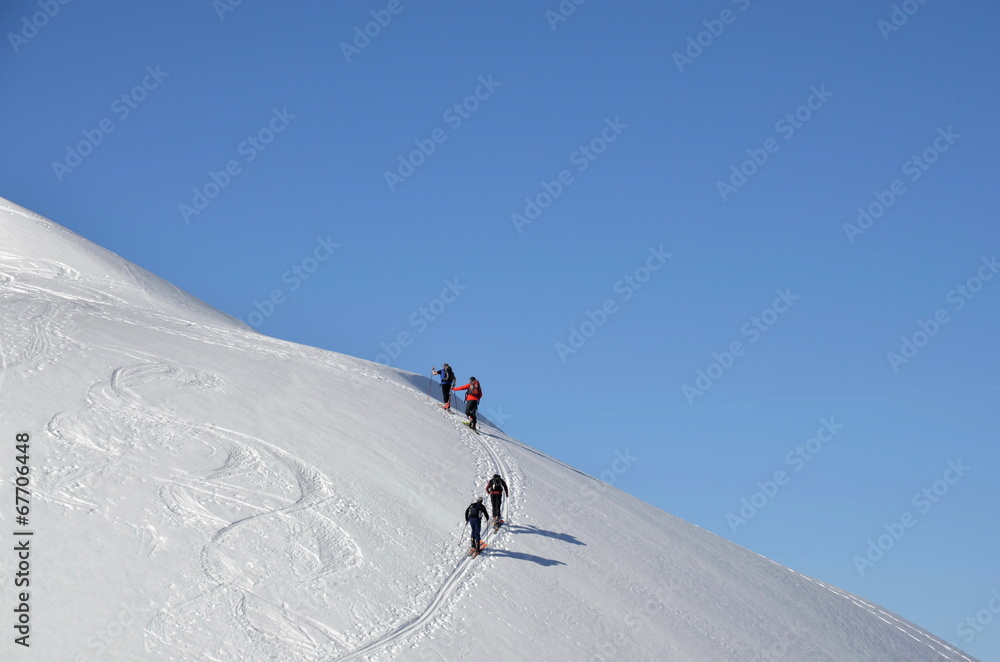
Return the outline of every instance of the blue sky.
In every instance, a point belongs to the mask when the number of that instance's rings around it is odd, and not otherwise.
[[[998,253],[997,6],[987,2],[774,3],[720,0],[685,4],[532,1],[517,4],[440,2],[295,3],[294,8],[261,2],[5,2],[0,195],[43,214],[274,336],[425,373],[445,361],[484,383],[483,409],[524,442],[789,567],[874,600],[985,660],[1000,660],[1000,575],[994,509],[998,468]]]

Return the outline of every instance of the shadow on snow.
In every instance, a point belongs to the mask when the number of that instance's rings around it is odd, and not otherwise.
[[[483,555],[493,557],[506,557],[533,562],[543,566],[567,565],[564,562],[556,560],[541,557],[530,554],[499,549],[488,548],[482,552]]]
[[[510,525],[503,526],[515,534],[529,534],[540,535],[564,542],[577,545],[585,546],[585,544],[572,535],[564,533],[557,533],[545,530],[532,526]]]

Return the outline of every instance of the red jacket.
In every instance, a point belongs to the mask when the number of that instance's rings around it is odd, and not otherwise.
[[[454,387],[452,391],[460,391],[468,389],[465,400],[480,400],[482,396],[482,392],[480,384],[478,381],[471,382],[471,381],[463,386]],[[471,387],[475,385],[475,394]]]
[[[500,494],[501,490],[505,495],[509,496],[509,493],[507,485],[504,479],[500,478],[500,489],[490,490],[490,484],[493,480],[492,478],[486,483],[485,490],[490,494]]]

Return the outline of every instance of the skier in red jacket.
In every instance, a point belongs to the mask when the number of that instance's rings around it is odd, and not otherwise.
[[[456,391],[467,390],[465,401],[466,405],[465,412],[469,419],[467,423],[472,430],[478,432],[477,425],[478,420],[477,415],[478,406],[479,402],[482,397],[482,390],[480,384],[475,377],[470,377],[469,381],[466,385],[455,387],[451,390]]]

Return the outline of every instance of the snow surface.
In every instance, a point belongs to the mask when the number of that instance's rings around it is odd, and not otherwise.
[[[437,404],[438,389],[424,377],[347,356],[268,338],[76,234],[9,202],[0,200],[0,388],[3,549],[0,566],[5,622],[12,622],[17,564],[14,512],[15,434],[31,434],[30,649],[16,645],[9,624],[0,649],[2,660],[471,660],[628,660],[824,662],[974,660],[962,652],[879,606],[791,570],[655,508],[538,452],[487,423],[478,437]],[[489,548],[475,560],[465,555],[464,509],[497,470],[510,484],[509,525],[488,537]]]

